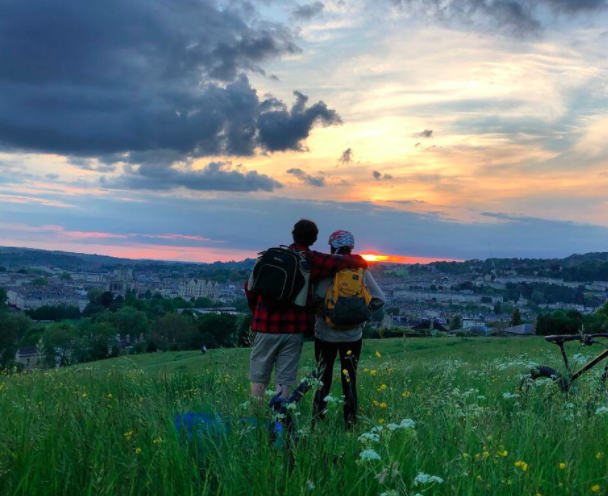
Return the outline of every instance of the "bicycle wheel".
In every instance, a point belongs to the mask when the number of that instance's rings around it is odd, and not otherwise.
[[[541,365],[530,369],[527,375],[522,381],[519,389],[523,392],[527,392],[532,381],[547,379],[551,379],[559,388],[563,392],[568,392],[570,388],[570,384],[567,378],[562,375],[561,373],[550,367]]]

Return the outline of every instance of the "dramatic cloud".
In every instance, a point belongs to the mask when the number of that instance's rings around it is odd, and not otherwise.
[[[293,12],[293,16],[297,19],[302,20],[309,20],[320,14],[324,9],[324,5],[322,2],[318,1],[312,3],[301,5],[295,8]]]
[[[321,176],[312,176],[301,169],[297,168],[294,168],[287,170],[287,173],[291,174],[308,184],[315,187],[322,187],[326,185],[326,181],[325,177]]]
[[[390,174],[382,174],[381,172],[373,170],[372,174],[375,180],[379,181],[382,180],[392,180],[393,178],[394,177]]]
[[[329,109],[324,102],[318,102],[310,107],[306,106],[308,97],[295,90],[296,101],[289,112],[282,103],[272,100],[263,101],[261,106],[264,111],[266,107],[276,108],[260,114],[257,120],[259,131],[259,140],[263,147],[270,151],[278,151],[291,150],[300,151],[304,150],[303,142],[309,135],[312,128],[317,122],[325,126],[335,125],[342,123],[340,116],[333,110]]]
[[[282,187],[281,183],[263,174],[253,171],[242,171],[240,167],[232,168],[229,163],[210,162],[205,168],[196,170],[191,168],[181,169],[159,165],[143,164],[136,169],[127,166],[124,174],[115,179],[102,179],[102,184],[108,188],[121,189],[168,190],[178,188],[184,188],[197,191],[228,191],[235,192],[270,191]]]
[[[315,124],[329,125],[341,123],[339,116],[321,101],[307,108],[307,97],[298,92],[292,109],[271,97],[261,100],[243,72],[264,72],[260,64],[270,59],[299,52],[286,28],[268,23],[248,21],[235,8],[221,7],[215,0],[129,0],[108,0],[83,7],[80,1],[70,0],[49,3],[45,0],[7,1],[0,17],[0,147],[5,149],[55,153],[72,156],[71,162],[77,165],[76,157],[97,157],[108,164],[118,161],[136,163],[132,155],[161,152],[176,160],[211,155],[251,156],[258,148],[270,151],[305,150],[304,142]],[[99,166],[83,162],[79,166],[92,169]]]
[[[351,163],[353,160],[353,152],[352,148],[348,148],[343,152],[341,156],[338,160],[338,163],[343,165]]]
[[[429,15],[445,23],[458,22],[465,25],[476,24],[488,24],[493,28],[517,34],[531,34],[536,33],[542,29],[541,16],[539,12],[539,5],[545,7],[555,14],[562,14],[575,15],[583,13],[589,13],[603,9],[607,6],[608,0],[464,0],[392,0],[393,4],[410,9],[417,13],[424,15]]]

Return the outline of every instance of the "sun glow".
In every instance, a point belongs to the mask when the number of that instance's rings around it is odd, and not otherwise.
[[[368,253],[361,255],[363,259],[369,262],[376,262],[387,261],[389,260],[389,256],[383,255],[379,255]]]

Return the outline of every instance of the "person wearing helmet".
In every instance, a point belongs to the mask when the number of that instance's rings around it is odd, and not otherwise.
[[[364,324],[349,330],[338,330],[330,327],[322,316],[321,311],[317,313],[315,328],[315,356],[322,386],[315,394],[313,408],[313,414],[315,421],[323,419],[327,408],[327,403],[324,399],[330,394],[334,364],[338,354],[340,358],[341,381],[344,398],[344,420],[346,430],[351,429],[356,421],[357,411],[357,369],[362,347],[362,339]],[[355,246],[354,235],[348,231],[341,230],[333,232],[329,239],[329,243],[332,254],[351,254]],[[367,269],[364,273],[364,284],[371,295],[370,307],[372,311],[380,309],[386,302],[385,296],[370,272]],[[333,278],[329,277],[321,280],[315,286],[315,301],[319,303],[319,308],[333,285]]]

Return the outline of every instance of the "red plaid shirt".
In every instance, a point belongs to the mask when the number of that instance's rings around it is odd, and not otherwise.
[[[279,333],[283,334],[302,333],[312,334],[314,330],[315,313],[312,298],[312,284],[323,278],[330,277],[337,272],[346,268],[367,268],[367,263],[359,255],[332,255],[320,253],[292,243],[291,248],[304,253],[311,269],[308,301],[306,307],[291,305],[279,308],[268,307],[260,296],[249,290],[245,281],[245,288],[248,304],[253,313],[252,331],[264,333]]]

